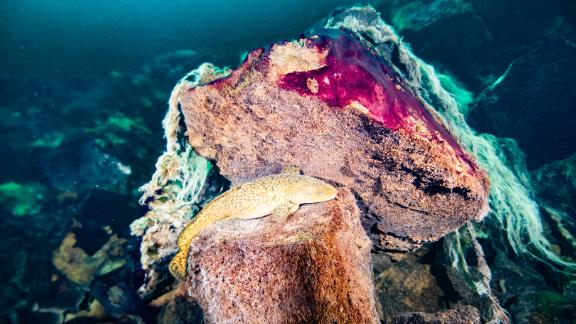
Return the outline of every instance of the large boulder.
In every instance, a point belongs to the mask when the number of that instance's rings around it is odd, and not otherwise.
[[[221,174],[236,184],[281,170],[285,166],[294,165],[300,167],[304,173],[349,188],[357,198],[362,212],[362,222],[377,250],[405,251],[418,247],[424,242],[434,241],[471,220],[479,220],[485,215],[488,182],[485,174],[450,134],[434,113],[413,92],[388,60],[380,56],[354,35],[344,30],[333,30],[293,41],[275,44],[266,49],[256,49],[249,54],[243,64],[228,76],[184,91],[179,99],[184,116],[189,142],[200,155],[215,160]]]

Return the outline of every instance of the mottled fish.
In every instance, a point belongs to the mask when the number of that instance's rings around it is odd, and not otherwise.
[[[259,178],[232,188],[208,203],[182,231],[178,237],[177,244],[179,249],[169,265],[169,270],[175,278],[183,280],[186,275],[188,255],[192,240],[205,228],[214,223],[227,219],[253,219],[271,215],[283,220],[288,216],[296,212],[301,204],[324,202],[336,197],[337,191],[335,187],[318,179],[309,176],[301,175],[298,169],[290,167],[279,174]]]

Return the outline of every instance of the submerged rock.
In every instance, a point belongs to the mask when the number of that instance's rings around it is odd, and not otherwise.
[[[527,156],[528,168],[534,169],[552,161],[566,158],[576,151],[576,143],[573,139],[576,120],[574,105],[576,94],[573,90],[573,81],[576,77],[576,45],[558,39],[543,44],[512,62],[501,78],[481,93],[469,115],[469,122],[478,130],[491,133],[498,136],[514,138]]]
[[[448,306],[445,301],[447,299],[432,273],[430,265],[422,264],[418,263],[414,256],[408,255],[402,260],[380,271],[375,279],[376,288],[379,295],[383,313],[386,318],[393,318],[401,314],[412,312],[423,312],[432,313],[446,309]]]
[[[113,234],[103,247],[93,255],[89,255],[83,250],[75,246],[76,244],[76,237],[73,233],[69,233],[64,239],[58,250],[54,251],[53,258],[54,267],[63,273],[70,281],[83,286],[88,286],[96,274],[104,274],[112,271],[124,265],[126,261],[122,258],[123,250],[123,244],[127,241]]]
[[[383,11],[384,15],[390,14],[390,22],[402,35],[406,41],[410,42],[415,52],[420,56],[434,62],[436,66],[448,69],[473,89],[482,87],[482,78],[486,78],[489,74],[499,73],[502,63],[494,64],[485,64],[488,59],[487,55],[479,55],[486,53],[489,48],[494,45],[493,35],[481,16],[476,13],[470,1],[454,0],[434,0],[430,1],[402,1],[392,4],[395,10]]]
[[[552,231],[553,241],[558,246],[560,254],[573,259],[576,254],[576,171],[576,154],[575,154],[564,160],[559,160],[542,166],[531,173],[533,185],[541,207],[545,212],[550,230]]]
[[[157,324],[158,323],[185,324],[190,323],[205,323],[203,317],[202,311],[196,303],[192,303],[185,299],[181,297],[177,297],[166,304],[158,315],[156,319]]]
[[[467,305],[465,306],[460,306],[450,310],[433,313],[427,313],[419,312],[400,315],[394,319],[394,323],[399,324],[452,324],[456,323],[465,324],[472,324],[481,323],[479,312],[475,307]]]
[[[275,44],[269,48],[253,50],[241,66],[228,76],[183,92],[180,101],[185,120],[189,142],[200,155],[215,160],[220,172],[235,184],[276,172],[288,165],[299,166],[305,174],[327,180],[349,188],[358,197],[362,212],[362,222],[378,250],[406,251],[425,242],[436,240],[470,220],[480,220],[485,215],[488,182],[484,173],[449,133],[439,120],[405,83],[390,62],[379,56],[358,38],[344,30],[331,30],[294,41]]]
[[[564,160],[560,160],[547,164],[532,172],[532,177],[538,197],[546,204],[568,212],[574,218],[576,218],[576,153]]]
[[[123,164],[114,157],[103,152],[95,143],[92,139],[85,138],[69,141],[57,150],[51,150],[45,153],[40,157],[41,165],[46,177],[50,180],[52,186],[62,192],[68,192],[78,194],[85,193],[92,189],[96,189],[114,191],[122,193],[126,191],[126,178],[130,175],[131,171],[130,167]]]
[[[404,41],[409,43],[416,54],[427,61],[433,62],[436,68],[442,68],[466,84],[469,90],[479,92],[498,78],[512,61],[529,52],[543,42],[560,37],[573,43],[576,38],[573,2],[564,0],[548,2],[533,0],[510,0],[506,1],[494,0],[406,0],[404,1],[381,1],[377,8],[390,23],[402,34]]]
[[[348,189],[340,189],[337,199],[328,202],[303,206],[283,224],[270,217],[252,220],[232,220],[211,225],[193,241],[189,257],[189,273],[182,287],[186,295],[198,301],[204,312],[206,322],[289,323],[310,322],[333,323],[376,323],[379,318],[372,279],[370,253],[370,242],[359,222],[360,214],[353,195]]]

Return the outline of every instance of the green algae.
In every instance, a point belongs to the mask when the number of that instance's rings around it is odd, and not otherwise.
[[[396,11],[392,17],[392,23],[400,32],[412,26],[412,22],[410,20],[408,14],[420,10],[424,7],[423,3],[417,1],[415,2],[411,2],[400,8]]]
[[[143,119],[139,117],[132,118],[120,113],[115,113],[107,118],[106,120],[95,127],[87,131],[96,134],[100,137],[96,140],[99,145],[104,146],[110,145],[115,146],[121,145],[129,143],[131,137],[133,137],[133,132],[138,132],[146,134],[150,134],[151,132],[145,125],[145,123]]]
[[[248,56],[249,52],[247,51],[243,51],[242,53],[241,51],[239,58],[240,58],[239,62],[244,62]]]
[[[8,182],[6,183],[0,184],[0,204],[4,210],[9,211],[13,216],[22,217],[36,214],[42,209],[42,202],[45,196],[46,188],[38,183],[29,183],[23,184],[15,182]]]
[[[431,2],[418,1],[410,2],[399,8],[394,13],[392,17],[392,23],[399,31],[408,30],[418,31],[428,26],[445,17],[453,16],[464,13],[471,10],[471,6],[469,3],[459,0],[435,0]]]
[[[542,314],[548,318],[558,317],[562,317],[563,313],[567,311],[573,312],[576,307],[576,300],[573,299],[566,295],[551,291],[547,291],[540,293],[536,296],[537,304],[538,311]]]
[[[139,100],[143,107],[147,108],[151,108],[155,106],[154,105],[153,100],[147,97],[140,97]]]
[[[66,137],[64,133],[58,132],[52,132],[54,133],[49,133],[37,139],[30,143],[30,146],[33,147],[56,148],[60,146],[64,141]]]
[[[139,189],[144,193],[139,202],[143,205],[148,205],[149,209],[145,216],[134,221],[130,226],[132,235],[143,236],[149,232],[158,233],[157,237],[165,236],[161,229],[167,225],[177,230],[183,228],[185,223],[193,218],[206,189],[206,183],[213,166],[211,162],[196,153],[184,136],[184,131],[181,127],[181,113],[179,107],[180,96],[185,91],[197,86],[228,75],[232,71],[226,68],[221,69],[209,63],[205,63],[184,76],[176,85],[172,91],[169,101],[168,111],[162,122],[166,140],[166,150],[158,159],[155,166],[156,169],[150,181]],[[148,269],[161,260],[174,252],[176,236],[170,236],[162,241],[151,239],[144,239],[140,247],[142,268]]]
[[[448,92],[457,103],[460,108],[460,110],[465,116],[469,109],[470,105],[474,100],[474,94],[466,89],[456,79],[451,76],[447,74],[438,73],[438,78],[441,83],[442,87]]]
[[[113,115],[108,117],[108,119],[103,123],[97,126],[94,130],[98,132],[110,131],[120,131],[129,132],[135,130],[140,130],[147,133],[151,133],[144,125],[144,121],[140,118],[131,118],[124,115],[120,113],[116,113]]]

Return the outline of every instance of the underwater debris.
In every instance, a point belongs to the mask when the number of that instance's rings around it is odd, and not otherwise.
[[[385,54],[391,54],[397,38],[372,9],[364,8],[350,14],[339,11],[351,23],[370,27],[372,43],[354,36],[351,27],[344,27],[335,16],[328,20],[326,27],[337,30],[316,33],[297,41],[273,45],[268,51],[257,50],[249,54],[242,66],[233,73],[205,63],[182,79],[173,90],[169,103],[169,110],[163,122],[167,141],[166,152],[158,159],[156,172],[144,190],[141,202],[147,202],[151,209],[147,216],[131,224],[134,235],[143,235],[142,258],[148,281],[140,290],[143,295],[151,295],[155,289],[167,286],[162,273],[166,272],[166,260],[175,250],[175,236],[195,212],[206,183],[208,162],[193,151],[215,159],[220,172],[237,183],[278,171],[285,165],[298,165],[308,174],[350,186],[366,194],[365,202],[374,201],[373,193],[378,191],[381,199],[371,204],[360,203],[364,224],[377,248],[389,251],[406,251],[417,247],[424,241],[434,240],[464,224],[466,220],[482,218],[485,214],[487,187],[485,175],[463,150],[424,101],[418,98]],[[349,50],[359,58],[348,62],[339,52]],[[254,109],[253,115],[242,116],[245,110],[237,108],[237,102]],[[181,108],[185,119],[188,138],[182,138]],[[367,149],[357,156],[344,156],[359,146]],[[293,145],[303,139],[308,140],[299,154]],[[217,95],[220,90],[235,99],[228,103]],[[357,73],[358,78],[347,79],[337,74],[344,72]],[[270,126],[269,130],[233,128],[243,126],[249,127]],[[338,97],[337,91],[351,89],[347,97]],[[334,59],[332,70],[325,65],[328,57]],[[334,88],[324,84],[320,76],[326,76]],[[385,217],[375,219],[377,215],[396,215],[396,219]],[[380,110],[377,103],[382,103],[391,110]],[[318,158],[323,163],[310,163],[311,158]],[[338,159],[333,159],[334,152],[344,154]],[[368,21],[356,21],[354,17],[365,17]],[[229,131],[226,136],[216,133],[221,130]],[[222,118],[209,118],[220,112]],[[215,120],[229,124],[213,125]],[[366,169],[371,180],[366,182]],[[199,108],[206,109],[200,112],[191,111]],[[279,144],[266,139],[281,140]],[[222,148],[230,150],[221,155]],[[299,130],[306,126],[309,132]],[[319,147],[325,150],[313,153]],[[409,59],[408,53],[400,52]]]
[[[93,255],[89,255],[83,250],[75,246],[76,244],[76,237],[74,233],[69,233],[64,239],[59,247],[53,254],[53,263],[56,269],[62,272],[71,281],[82,286],[88,286],[95,276],[111,272],[125,265],[126,261],[123,257],[123,246],[126,240],[114,235],[111,236],[104,246]]]
[[[360,213],[352,193],[347,189],[340,189],[336,199],[322,203],[304,205],[285,222],[278,222],[273,216],[249,220],[232,220],[211,225],[196,238],[191,246],[189,272],[181,291],[186,298],[197,300],[203,310],[206,321],[212,323],[231,322],[264,323],[310,322],[331,323],[377,323],[379,317],[373,284],[370,255],[371,243],[359,221]]]

